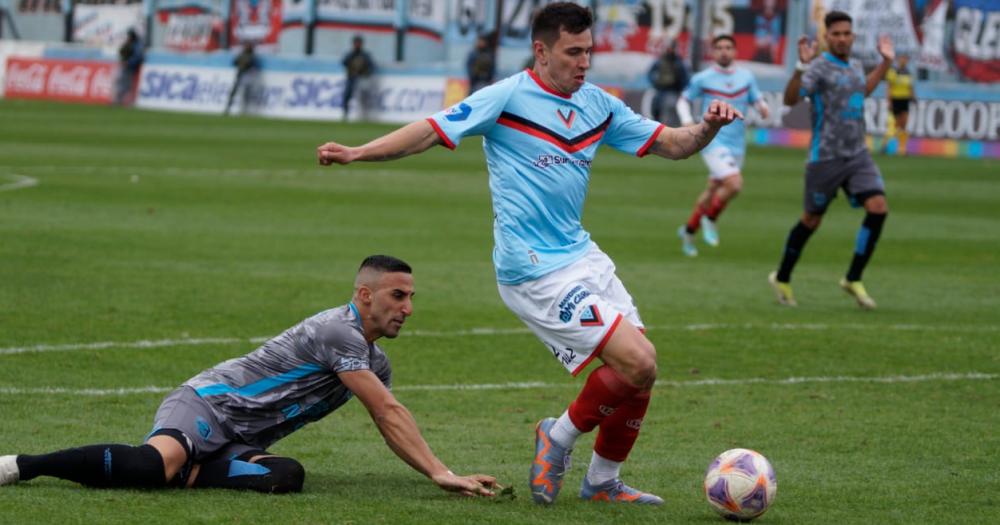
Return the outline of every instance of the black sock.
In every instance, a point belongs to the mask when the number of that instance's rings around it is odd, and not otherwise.
[[[800,220],[791,230],[786,241],[783,255],[779,269],[777,273],[777,281],[786,283],[790,282],[791,273],[798,260],[804,246],[814,231],[810,229],[804,224]]]
[[[274,456],[262,458],[253,464],[248,461],[251,457],[259,454],[255,452],[241,455],[237,458],[211,461],[201,464],[193,485],[197,488],[222,488],[240,490],[250,490],[267,493],[301,492],[305,473],[302,466],[295,459]]]
[[[136,447],[125,445],[106,444],[79,447],[41,455],[17,455],[17,462],[20,480],[26,481],[39,476],[51,476],[80,483],[91,487],[147,488],[162,487],[166,485],[164,466],[162,457],[156,449],[149,445]]]
[[[879,214],[867,213],[857,235],[854,255],[846,277],[847,281],[860,281],[863,272],[874,250],[882,229],[887,214]]]

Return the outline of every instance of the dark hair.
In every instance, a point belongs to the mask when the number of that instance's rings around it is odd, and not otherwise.
[[[406,262],[394,257],[386,255],[371,255],[364,259],[359,268],[359,273],[364,269],[369,268],[384,273],[388,272],[395,273],[397,272],[402,273],[412,274],[412,269]]]
[[[723,40],[729,40],[735,48],[737,44],[733,36],[729,34],[723,34],[714,37],[711,43],[714,47],[714,45]]]
[[[853,23],[852,19],[850,15],[842,11],[829,11],[825,16],[824,20],[824,24],[827,29],[833,24],[839,22],[845,21],[849,23]]]
[[[564,30],[572,34],[579,34],[593,26],[593,15],[590,9],[571,2],[556,2],[547,5],[536,13],[533,18],[531,36],[532,41],[539,40],[550,46],[558,40],[560,31]]]

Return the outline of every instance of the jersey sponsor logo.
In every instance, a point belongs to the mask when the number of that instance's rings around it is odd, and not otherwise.
[[[581,326],[603,326],[604,324],[603,320],[598,308],[594,303],[581,310],[580,321]]]
[[[571,128],[576,116],[575,112],[573,109],[561,107],[556,110],[557,114],[567,129]]]
[[[446,110],[445,117],[448,121],[456,122],[466,120],[471,113],[472,107],[463,102]]]
[[[339,373],[340,372],[361,370],[365,370],[369,369],[369,364],[365,359],[352,357],[341,357],[335,367],[335,372]]]
[[[571,164],[575,166],[586,168],[590,168],[592,161],[591,159],[576,159],[558,155],[540,154],[532,164],[534,166],[538,168],[547,168],[550,166],[555,166],[565,164]]]
[[[562,149],[568,153],[574,153],[590,146],[600,141],[611,122],[613,115],[609,113],[607,118],[600,124],[594,128],[574,137],[568,138],[548,128],[530,120],[507,112],[502,112],[496,122],[502,125],[530,135],[550,143]]]
[[[582,285],[577,285],[568,292],[560,302],[558,306],[559,310],[559,318],[563,323],[567,323],[571,321],[575,310],[578,304],[592,294]]]

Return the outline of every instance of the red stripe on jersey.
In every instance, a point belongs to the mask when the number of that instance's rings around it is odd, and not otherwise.
[[[572,96],[572,94],[565,94],[551,88],[545,84],[535,72],[531,69],[527,69],[525,70],[528,74],[536,83],[540,88],[546,92],[564,99],[570,99]]]
[[[749,90],[749,85],[737,91],[732,93],[727,93],[720,91],[703,88],[702,91],[707,94],[721,97],[726,98],[737,98]]]
[[[648,151],[651,147],[659,135],[665,128],[664,124],[660,124],[643,146],[637,151],[636,155],[641,158],[648,154]]]
[[[533,136],[557,146],[568,153],[573,153],[581,150],[600,140],[603,136],[605,130],[601,130],[597,133],[583,141],[574,144],[566,142],[562,138],[551,135],[542,131],[505,117],[500,117],[496,122],[500,124]]]
[[[450,149],[454,150],[456,146],[453,144],[434,119],[429,116],[426,120],[428,121],[434,130],[443,141],[443,145]]]

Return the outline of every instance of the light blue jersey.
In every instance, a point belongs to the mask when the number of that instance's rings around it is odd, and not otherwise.
[[[746,115],[750,105],[755,103],[761,99],[761,94],[755,78],[749,70],[740,67],[720,68],[717,64],[694,75],[681,96],[690,101],[702,98],[704,108],[713,100],[719,100],[728,103]],[[702,154],[706,154],[713,149],[723,145],[736,156],[743,157],[745,153],[745,124],[741,118],[722,128],[710,144],[702,150]]]
[[[532,71],[526,70],[476,92],[460,103],[428,118],[446,146],[453,149],[464,136],[483,135],[495,219],[493,259],[499,284],[513,285],[538,278],[570,264],[583,257],[591,243],[589,234],[582,227],[581,218],[589,181],[590,167],[599,145],[603,143],[627,153],[644,156],[664,126],[636,114],[619,99],[588,82],[569,97],[546,88]]]

